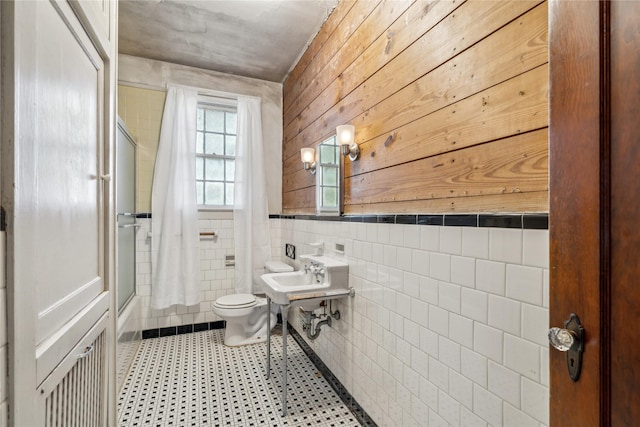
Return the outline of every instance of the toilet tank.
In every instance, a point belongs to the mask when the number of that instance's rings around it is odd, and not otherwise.
[[[295,271],[293,267],[286,263],[281,261],[267,261],[262,269],[254,270],[253,275],[253,294],[259,294],[264,293],[263,282],[261,276],[267,273],[275,273],[290,272]]]
[[[290,272],[295,271],[293,267],[281,261],[266,261],[265,264],[265,269],[263,274],[268,273],[277,273]]]

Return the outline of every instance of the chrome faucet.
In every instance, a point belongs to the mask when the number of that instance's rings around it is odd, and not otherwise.
[[[311,261],[309,264],[305,264],[305,273],[312,273],[314,276],[316,282],[319,283],[321,282],[321,278],[324,279],[326,271],[323,265],[315,261]]]
[[[312,265],[310,264],[305,264],[304,267],[305,274],[307,274],[311,272],[312,270]]]

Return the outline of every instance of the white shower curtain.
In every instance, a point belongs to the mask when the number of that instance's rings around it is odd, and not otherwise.
[[[195,157],[197,94],[196,89],[183,87],[169,86],[166,98],[153,180],[152,197],[152,289],[151,308],[162,309],[176,304],[185,305],[193,305],[200,302],[199,257],[199,238],[195,184]]]
[[[269,226],[265,168],[263,150],[260,98],[242,96],[238,96],[237,113],[238,124],[237,133],[234,203],[235,274],[235,287],[236,293],[252,293],[252,274],[255,269],[263,268],[265,262],[271,258],[271,243]]]

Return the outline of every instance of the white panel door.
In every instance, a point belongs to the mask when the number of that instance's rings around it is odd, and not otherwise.
[[[44,425],[46,398],[75,366],[78,355],[88,356],[91,351],[102,352],[92,356],[99,368],[85,371],[103,378],[96,383],[100,394],[95,410],[102,414],[95,419],[100,424],[106,423],[106,377],[108,345],[90,346],[99,337],[111,336],[108,319],[112,305],[108,280],[111,267],[111,216],[110,145],[112,71],[108,67],[110,53],[99,43],[93,43],[90,23],[80,21],[68,3],[61,1],[19,1],[2,5],[3,25],[13,24],[13,34],[3,33],[3,51],[12,50],[14,60],[4,64],[4,75],[12,76],[13,82],[3,82],[3,93],[9,83],[13,92],[11,114],[4,105],[4,118],[13,120],[6,145],[10,155],[2,158],[2,198],[7,208],[9,318],[11,383],[10,420],[14,426]],[[57,421],[47,418],[47,425],[69,425],[64,416]],[[47,408],[48,413],[58,409]]]

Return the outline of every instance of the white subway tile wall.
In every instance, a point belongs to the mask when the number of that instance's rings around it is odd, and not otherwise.
[[[198,305],[190,306],[175,306],[162,310],[155,310],[150,307],[151,291],[151,238],[148,234],[151,230],[151,219],[140,219],[136,220],[143,225],[137,229],[136,241],[137,247],[136,255],[137,259],[137,294],[141,299],[141,326],[142,330],[210,322],[221,320],[213,312],[213,305],[216,299],[222,296],[234,293],[234,267],[225,267],[225,255],[234,255],[234,235],[232,219],[199,219],[199,225],[200,231],[215,231],[216,238],[202,237],[200,241],[201,287],[201,301]]]
[[[341,319],[324,328],[319,338],[309,344],[374,420],[381,425],[418,425],[493,426],[547,425],[548,421],[548,346],[545,338],[548,324],[548,231],[407,225],[280,219],[271,219],[273,259],[284,259],[284,243],[295,244],[298,257],[316,250],[309,244],[322,241],[328,256],[346,260],[350,266],[350,283],[356,290],[355,298],[334,302],[332,307],[341,310]],[[149,329],[219,320],[212,311],[213,302],[219,297],[234,292],[234,268],[224,266],[225,255],[234,255],[232,219],[200,219],[200,231],[216,231],[217,239],[201,239],[201,271],[202,301],[198,306],[155,310],[149,308],[151,289],[150,219],[139,219],[143,225],[138,231],[138,294],[142,299],[142,329]],[[290,322],[302,333],[301,317],[290,315]],[[344,245],[344,254],[333,251],[336,244]]]
[[[285,242],[296,245],[298,254],[313,252],[308,243],[324,241],[327,256],[346,260],[350,266],[350,285],[356,289],[356,297],[332,303],[341,311],[341,317],[309,344],[375,421],[381,425],[401,425],[503,426],[548,425],[548,347],[545,336],[548,324],[548,230],[448,227],[279,219],[271,219],[274,255],[281,257]],[[301,318],[292,315],[291,323],[301,332]],[[336,242],[345,246],[344,255],[333,251]]]

